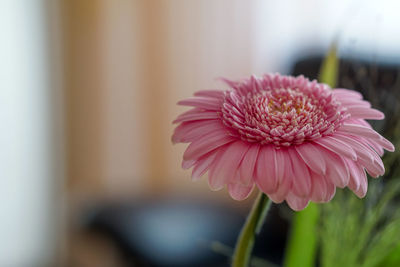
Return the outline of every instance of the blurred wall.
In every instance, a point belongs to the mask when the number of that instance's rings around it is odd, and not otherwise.
[[[0,266],[15,267],[53,266],[59,242],[58,231],[62,197],[61,191],[62,177],[62,159],[61,155],[62,141],[56,133],[55,127],[59,126],[60,112],[59,99],[55,96],[60,91],[52,86],[51,77],[49,36],[47,24],[47,9],[43,0],[5,0],[0,2],[0,121],[2,127],[0,133],[0,215]]]
[[[67,107],[68,167],[69,189],[74,199],[86,199],[90,196],[102,198],[127,197],[164,193],[172,191],[199,191],[205,188],[205,182],[199,187],[191,183],[188,172],[180,169],[180,160],[184,147],[180,145],[173,147],[170,140],[173,128],[171,123],[175,116],[185,109],[176,106],[177,100],[189,96],[196,90],[220,86],[213,78],[221,76],[238,78],[254,73],[252,52],[253,40],[251,12],[255,5],[242,1],[105,1],[63,1],[65,44],[65,78]]]

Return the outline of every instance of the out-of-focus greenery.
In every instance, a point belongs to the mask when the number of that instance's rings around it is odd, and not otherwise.
[[[400,152],[398,148],[395,152],[385,153],[383,160],[386,171],[385,176],[378,179],[369,178],[369,188],[366,198],[358,199],[350,190],[338,190],[334,199],[329,203],[320,205],[320,213],[318,235],[320,243],[319,263],[321,267],[341,266],[346,267],[400,267],[400,165]],[[386,114],[387,118],[383,121],[372,122],[373,127],[393,142],[397,149],[400,145],[400,120],[395,109],[399,108],[400,101],[398,90],[400,85],[397,81],[397,86],[385,91],[380,90],[371,86],[364,96],[373,103],[373,106],[380,109]],[[364,80],[366,84],[373,84],[368,81],[369,77],[359,77],[360,80]]]
[[[285,256],[284,266],[288,267],[295,266],[312,266],[331,267],[335,266],[348,267],[400,267],[400,207],[400,150],[398,149],[393,153],[386,153],[383,159],[386,170],[385,176],[378,179],[369,178],[369,189],[366,198],[362,199],[357,198],[350,190],[338,190],[333,200],[329,203],[318,205],[312,205],[303,211],[295,214]],[[363,93],[367,100],[371,101],[374,107],[382,110],[387,116],[385,121],[372,122],[373,127],[393,142],[397,149],[400,145],[400,121],[398,117],[400,106],[400,98],[398,90],[400,85],[400,73],[396,87],[391,90],[382,91],[373,86],[373,82],[369,81],[370,77],[356,77],[364,84],[369,85]],[[334,44],[322,64],[319,77],[319,81],[335,87],[337,82],[339,62],[336,53],[336,47]],[[308,211],[311,206],[313,212]]]
[[[383,182],[380,180],[369,180],[369,191],[366,199],[358,199],[353,193],[348,190],[338,190],[334,200],[321,206],[320,226],[318,230],[318,235],[321,243],[320,262],[322,267],[340,266],[345,267],[359,267],[400,266],[399,258],[395,259],[392,254],[395,251],[399,252],[397,247],[400,245],[400,209],[398,209],[396,199],[399,195],[400,185],[400,179],[396,178],[388,182]]]
[[[376,130],[393,142],[397,149],[395,152],[385,153],[383,160],[386,171],[385,176],[378,179],[369,178],[369,188],[366,198],[358,199],[350,190],[338,190],[333,200],[329,203],[320,205],[320,213],[318,233],[319,247],[318,260],[321,267],[339,266],[344,267],[400,267],[400,208],[400,155],[400,120],[398,116],[400,109],[400,73],[398,69],[392,86],[387,87],[379,86],[379,81],[388,76],[386,74],[378,76],[378,66],[370,65],[370,69],[366,71],[366,67],[360,67],[352,81],[354,85],[359,84],[364,97],[371,102],[373,107],[380,109],[385,113],[386,119],[382,121],[372,121],[371,123]],[[392,66],[391,72],[396,72],[396,67]],[[341,77],[348,81],[352,80],[347,77]]]

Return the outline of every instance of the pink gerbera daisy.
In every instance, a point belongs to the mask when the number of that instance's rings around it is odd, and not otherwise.
[[[327,202],[331,200],[337,187],[343,188],[347,186],[359,197],[364,197],[367,191],[367,171],[373,178],[383,175],[385,171],[381,158],[385,150],[394,151],[394,145],[372,129],[366,119],[380,120],[384,118],[384,114],[376,109],[372,109],[370,103],[362,99],[362,94],[346,89],[331,90],[326,84],[310,81],[302,76],[295,77],[276,74],[267,74],[259,78],[254,76],[238,81],[223,80],[229,85],[230,90],[205,90],[196,92],[194,97],[179,102],[177,104],[194,107],[181,115],[173,122],[178,124],[172,137],[173,142],[190,143],[183,156],[182,166],[186,169],[193,167],[192,178],[197,179],[208,171],[208,179],[211,189],[216,190],[222,189],[226,184],[231,197],[238,200],[245,199],[251,192],[255,185],[275,203],[279,203],[285,200],[293,210],[303,210],[309,202]]]

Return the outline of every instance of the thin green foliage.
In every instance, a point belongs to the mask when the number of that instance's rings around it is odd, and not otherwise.
[[[320,252],[319,256],[320,266],[325,267],[338,266],[345,267],[349,266],[354,267],[360,266],[365,267],[400,267],[400,211],[397,207],[400,200],[400,169],[398,164],[400,157],[400,150],[397,149],[394,153],[385,153],[383,160],[386,170],[386,177],[377,180],[369,179],[369,188],[367,197],[359,200],[350,190],[338,190],[334,199],[329,203],[320,206],[321,212],[318,234],[320,242]],[[398,103],[398,94],[394,93],[399,88],[393,87],[390,94],[386,94],[376,88],[371,88],[369,92],[373,100],[380,99],[375,103],[387,116],[387,120],[380,122],[378,129],[398,147],[400,146],[400,121],[397,116],[397,112],[393,113],[394,108],[393,103]],[[337,70],[338,63],[335,51],[330,51],[321,67],[320,79],[324,82],[337,82]],[[364,81],[368,81],[372,84],[369,77],[361,77]],[[325,71],[332,68],[336,71]]]
[[[337,192],[335,199],[331,202],[321,206],[321,216],[319,233],[321,248],[320,262],[322,267],[340,266],[345,267],[359,267],[400,266],[400,261],[396,262],[392,259],[392,265],[382,265],[391,254],[396,247],[400,244],[400,209],[396,209],[396,197],[398,197],[400,190],[400,179],[394,179],[384,184],[381,180],[374,180],[370,181],[370,188],[366,199],[359,199],[352,193],[347,190],[341,190]]]

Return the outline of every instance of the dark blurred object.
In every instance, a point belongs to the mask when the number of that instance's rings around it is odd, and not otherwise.
[[[185,199],[160,199],[126,204],[102,205],[97,208],[92,208],[90,212],[86,214],[84,226],[94,235],[101,235],[108,238],[121,252],[121,256],[127,266],[158,266],[162,267],[197,266],[229,266],[230,257],[229,256],[242,226],[246,215],[241,213],[229,206],[224,206],[220,204],[201,202]],[[276,213],[277,209],[273,207],[272,212],[274,214],[264,227],[267,231],[263,231],[258,239],[254,253],[261,258],[267,258],[272,262],[279,264],[282,259],[287,225]],[[224,245],[219,252],[213,249],[211,244],[215,241]]]

